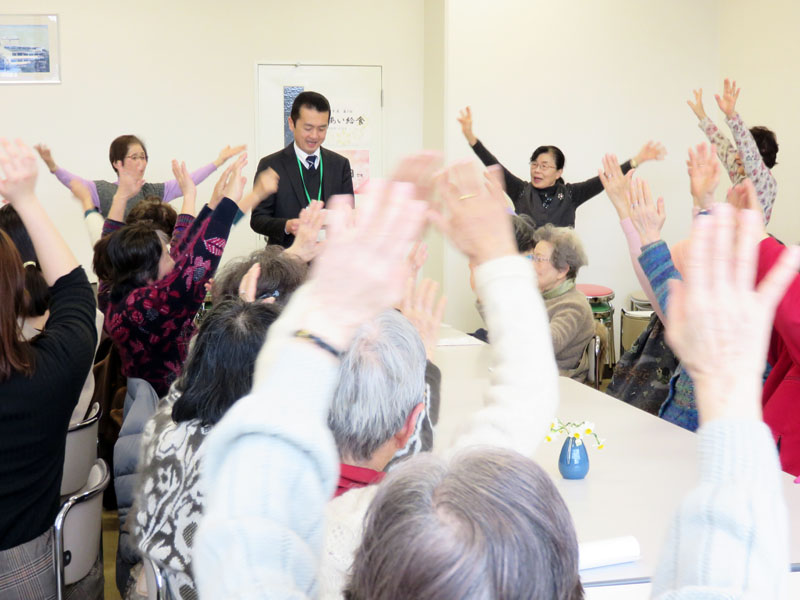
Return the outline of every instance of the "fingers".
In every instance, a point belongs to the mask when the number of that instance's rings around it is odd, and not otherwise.
[[[710,257],[711,282],[716,290],[724,290],[728,288],[731,278],[734,259],[734,240],[736,236],[736,227],[735,210],[728,204],[716,204],[712,210],[714,225],[713,237],[711,238]],[[748,239],[742,239],[739,243],[749,246],[751,254],[754,246]]]
[[[258,279],[260,275],[260,264],[257,262],[250,267],[240,283],[239,290],[239,297],[247,302],[251,302],[255,301],[257,288]]]
[[[736,238],[736,244],[733,271],[733,283],[736,289],[745,292],[752,290],[755,282],[758,261],[756,249],[760,240],[760,231],[762,227],[760,215],[752,211],[742,210],[737,212],[736,219],[738,227],[735,234]]]

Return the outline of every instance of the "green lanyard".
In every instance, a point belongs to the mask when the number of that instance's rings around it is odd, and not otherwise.
[[[296,156],[297,161],[300,172],[302,183],[309,206],[311,202],[311,199],[307,188],[304,179],[302,164],[299,157],[300,156]],[[318,192],[317,196],[317,200],[321,200],[321,195],[323,176],[323,165],[322,156],[320,152],[320,183]]]

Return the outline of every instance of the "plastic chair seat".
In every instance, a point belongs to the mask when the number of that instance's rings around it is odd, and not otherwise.
[[[576,288],[585,295],[591,304],[600,303],[607,303],[614,299],[615,295],[614,291],[612,289],[605,286],[594,284],[576,284]]]

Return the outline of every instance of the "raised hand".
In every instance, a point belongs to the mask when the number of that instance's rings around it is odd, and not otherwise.
[[[714,193],[719,182],[721,169],[716,156],[716,148],[713,144],[709,147],[706,143],[698,144],[695,149],[689,148],[689,158],[687,162],[688,172],[690,179],[690,191],[695,205],[702,209],[708,209],[714,201]]]
[[[694,104],[691,100],[687,100],[687,103],[699,120],[702,120],[707,117],[704,107],[702,99],[702,88],[693,91],[694,97],[695,99]]]
[[[405,294],[400,307],[401,312],[414,326],[422,339],[426,352],[427,359],[433,361],[439,336],[439,332],[447,300],[445,296],[441,296],[437,302],[436,298],[439,287],[438,283],[428,278],[424,279],[417,285],[414,277],[408,277],[406,284]]]
[[[711,214],[694,219],[684,281],[671,280],[666,333],[667,339],[694,381],[699,415],[702,422],[724,417],[731,418],[760,419],[762,374],[775,310],[790,282],[797,276],[800,254],[798,247],[787,248],[765,278],[754,288],[762,223],[759,213],[747,210],[738,211],[730,205],[716,204]]]
[[[241,175],[242,170],[247,163],[247,154],[245,153],[238,158],[232,166],[232,170],[222,191],[224,196],[239,204],[239,208],[246,213],[252,206],[242,206],[243,193],[246,182],[246,178]]]
[[[126,201],[139,193],[145,182],[145,180],[136,175],[124,170],[120,170],[119,175],[118,189],[114,196],[120,195]]]
[[[440,194],[444,202],[444,206],[432,211],[431,220],[475,265],[503,256],[517,254],[510,217],[506,209],[506,202],[502,189],[487,171],[482,178],[471,162],[461,162],[449,168],[440,180]]]
[[[764,217],[764,210],[758,198],[754,185],[751,180],[747,178],[729,190],[726,197],[728,203],[737,209],[741,209],[750,210],[760,215],[762,220],[761,235],[762,239],[767,236],[766,229],[766,221]]]
[[[178,163],[178,161],[173,159],[172,162],[172,171],[175,178],[179,185],[184,197],[188,194],[196,195],[196,186],[190,175],[186,166],[185,162]]]
[[[19,139],[13,143],[3,137],[0,141],[3,150],[0,154],[0,195],[16,208],[20,204],[30,201],[35,200],[35,188],[38,171],[36,158],[33,152]]]
[[[474,146],[477,141],[477,139],[473,133],[472,126],[473,120],[472,122],[471,108],[468,106],[461,110],[460,109],[457,119],[461,126],[462,132],[471,146]]]
[[[38,144],[34,146],[34,147],[51,172],[55,172],[58,168],[52,156],[51,149],[50,151],[49,147],[43,144]]]
[[[602,160],[603,167],[598,173],[600,180],[621,221],[630,216],[630,209],[628,196],[630,188],[630,182],[635,171],[632,169],[624,176],[615,154],[606,154]]]
[[[645,162],[652,160],[662,160],[666,157],[667,151],[663,144],[651,140],[646,142],[637,154],[635,158],[637,166]]]
[[[649,186],[646,181],[639,179],[630,179],[629,193],[631,220],[639,235],[643,246],[661,240],[660,233],[666,217],[663,198],[659,197],[654,204]]]
[[[736,87],[736,82],[725,79],[724,82],[724,88],[722,97],[715,95],[715,98],[721,111],[725,114],[728,119],[732,118],[736,113],[735,106],[741,89]]]
[[[280,176],[271,167],[263,170],[259,173],[253,188],[253,192],[257,194],[261,200],[262,200],[275,193],[278,191]]]
[[[421,269],[427,260],[428,256],[427,244],[421,241],[415,243],[410,252],[408,258],[412,273],[412,275],[415,279]]]
[[[321,250],[325,242],[319,242],[319,233],[323,226],[325,221],[324,202],[313,200],[300,214],[293,244],[284,252],[296,256],[304,262],[310,262]]]
[[[326,245],[313,264],[309,280],[313,293],[309,295],[313,306],[304,313],[304,328],[321,337],[338,349],[345,349],[359,325],[370,320],[382,310],[389,308],[400,300],[409,272],[407,257],[410,248],[421,236],[426,220],[429,205],[420,199],[418,185],[407,182],[421,161],[412,158],[402,162],[395,177],[400,179],[371,187],[355,213],[344,198],[334,198],[328,203],[331,208]],[[435,165],[437,158],[427,154],[423,162]]]
[[[228,160],[232,157],[246,150],[246,145],[241,145],[233,147],[227,144],[220,152],[217,158],[214,162],[215,166],[218,168]]]
[[[233,171],[235,163],[230,165],[225,169],[216,183],[212,193],[211,199],[209,201],[208,205],[210,209],[214,210],[224,196],[224,190],[227,185]]]

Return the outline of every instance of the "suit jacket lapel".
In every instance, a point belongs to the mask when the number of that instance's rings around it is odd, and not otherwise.
[[[296,201],[302,210],[308,205],[297,161],[297,156],[294,150],[294,145],[290,144],[284,149],[283,154],[284,165],[290,179]]]

